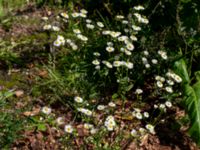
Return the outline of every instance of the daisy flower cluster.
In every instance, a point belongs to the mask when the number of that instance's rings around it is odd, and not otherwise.
[[[167,52],[163,50],[153,52],[145,48],[142,50],[137,46],[140,41],[140,34],[144,27],[148,25],[149,21],[145,16],[140,13],[145,9],[144,7],[139,5],[134,7],[132,12],[127,17],[122,15],[116,15],[117,26],[110,27],[106,21],[96,21],[89,19],[87,10],[83,9],[71,13],[63,12],[59,15],[64,22],[64,27],[68,27],[62,35],[56,31],[57,39],[54,39],[53,46],[58,48],[62,46],[63,49],[72,54],[69,59],[70,60],[74,57],[77,62],[69,62],[74,64],[75,71],[90,72],[88,76],[87,72],[84,75],[91,79],[90,81],[97,76],[94,84],[102,88],[105,84],[112,88],[112,84],[117,85],[117,90],[113,92],[118,94],[117,99],[122,95],[125,97],[128,92],[131,91],[130,96],[139,101],[139,105],[144,106],[144,96],[148,97],[148,87],[141,88],[144,85],[135,85],[138,83],[135,80],[145,77],[145,71],[154,71],[147,79],[143,79],[145,83],[149,80],[153,80],[152,85],[148,83],[152,89],[151,93],[161,94],[170,96],[162,102],[156,102],[148,108],[141,108],[137,104],[137,108],[129,102],[127,106],[125,102],[121,104],[116,103],[114,98],[110,99],[106,102],[99,103],[101,101],[96,101],[97,103],[93,104],[79,96],[75,96],[72,101],[73,106],[76,114],[82,118],[83,127],[88,130],[92,134],[98,134],[98,131],[106,128],[106,131],[113,132],[120,128],[120,121],[129,120],[130,125],[125,129],[129,130],[129,134],[133,137],[137,138],[149,133],[154,134],[156,133],[155,129],[156,125],[151,109],[157,109],[164,110],[164,112],[172,107],[170,95],[174,94],[176,84],[181,83],[182,81],[181,77],[169,70],[164,76],[152,69],[160,66],[159,60],[164,62],[168,59]],[[71,133],[76,132],[76,125],[69,123],[64,126],[64,131],[67,133]],[[122,115],[124,112],[117,110],[123,107],[128,107],[129,108],[125,113],[131,115],[127,117],[116,115],[119,111]],[[59,117],[55,120],[59,126],[65,124],[65,120],[63,117]],[[47,107],[43,107],[42,112],[47,115],[51,114],[51,109]],[[52,26],[48,24],[44,26],[44,30],[53,30]],[[138,127],[134,127],[133,122],[137,122]],[[75,93],[78,95],[83,91],[79,92]],[[156,56],[152,54],[156,52]],[[79,67],[78,64],[82,64]],[[88,71],[87,69],[93,69]]]

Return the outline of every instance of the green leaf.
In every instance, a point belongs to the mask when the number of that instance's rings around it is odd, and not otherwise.
[[[182,3],[186,3],[191,2],[191,0],[181,0]]]
[[[198,143],[196,144],[200,144],[200,81],[199,81],[192,86],[191,86],[188,84],[185,85],[184,90],[185,88],[184,93],[186,97],[185,100],[185,104],[190,120],[190,124],[191,126],[189,130],[189,133],[193,139]]]
[[[129,91],[133,88],[133,84],[130,84],[130,85],[126,87],[126,91],[128,92]]]
[[[200,81],[200,71],[196,71],[195,74],[197,80]]]
[[[189,74],[188,74],[186,62],[185,63],[184,59],[180,59],[180,60],[175,62],[174,69],[175,72],[180,76],[181,76],[181,77],[183,81],[183,83],[190,83],[190,81]]]
[[[119,95],[116,93],[115,92],[112,96],[112,99],[117,99]]]
[[[41,131],[46,131],[46,129],[47,129],[45,124],[38,124],[37,127],[38,130]]]
[[[14,93],[11,91],[7,91],[5,92],[0,92],[0,101],[2,99],[6,99],[12,96],[13,96]]]
[[[196,79],[197,80],[195,84],[191,85],[190,86],[190,81],[189,76],[187,71],[187,67],[185,61],[182,59],[176,62],[175,63],[174,71],[181,76],[183,80],[183,84],[182,84],[184,91],[184,98],[185,108],[188,114],[190,121],[190,126],[189,133],[194,140],[200,145],[200,71],[199,71],[195,73]]]

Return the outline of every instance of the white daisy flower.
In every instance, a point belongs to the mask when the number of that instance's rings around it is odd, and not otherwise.
[[[83,18],[86,18],[87,16],[87,15],[83,13],[79,13],[79,16]]]
[[[62,44],[59,40],[55,40],[53,44],[54,46],[58,47],[62,45]]]
[[[108,116],[105,121],[104,125],[105,125],[108,131],[113,131],[116,125],[116,123],[113,116]]]
[[[92,20],[88,19],[86,19],[86,23],[90,24],[91,22],[92,24]]]
[[[150,124],[148,124],[145,126],[146,128],[151,134],[155,134],[154,126]]]
[[[141,18],[140,17],[139,22],[146,24],[150,23],[148,22],[150,21],[146,18]]]
[[[157,81],[156,83],[159,88],[162,88],[163,87],[163,83],[161,81]]]
[[[172,86],[173,84],[174,86],[174,81],[170,80],[167,80],[167,83]]]
[[[109,68],[113,68],[112,64],[110,62],[106,62],[105,65]]]
[[[159,107],[161,109],[165,109],[166,108],[164,104],[160,104]]]
[[[157,59],[153,59],[150,61],[154,64],[157,64],[158,62],[158,60]]]
[[[108,35],[112,32],[108,30],[104,30],[106,31],[102,31],[102,34],[104,35]]]
[[[61,12],[61,16],[67,19],[69,19],[69,15],[67,13],[63,12],[62,14]]]
[[[122,65],[121,61],[114,61],[113,64],[114,67],[118,67]]]
[[[169,86],[164,89],[169,93],[173,93],[173,91],[172,87],[169,87]]]
[[[64,131],[68,133],[72,133],[74,129],[73,128],[71,125],[66,125],[65,124]]]
[[[59,35],[57,37],[58,42],[59,40],[63,46],[65,44],[65,40],[63,36]]]
[[[100,26],[98,27],[103,28],[104,26],[105,25],[101,22],[97,22],[97,26]]]
[[[108,106],[112,107],[116,107],[116,104],[114,102],[110,102],[109,101]]]
[[[161,80],[161,76],[157,75],[156,77],[155,75],[155,80],[160,81]]]
[[[81,34],[81,31],[78,29],[73,29],[73,32],[76,34]]]
[[[103,110],[107,107],[103,105],[102,105],[98,105],[97,108],[99,110]]]
[[[48,19],[48,17],[42,17],[42,20],[47,21]]]
[[[142,114],[140,112],[136,112],[135,117],[140,120],[142,119]]]
[[[124,19],[125,17],[121,15],[117,15],[116,18],[119,19]]]
[[[41,110],[44,114],[49,115],[51,112],[52,111],[50,107],[44,106]]]
[[[138,94],[142,94],[143,92],[143,90],[141,89],[136,89],[135,93]]]
[[[142,60],[145,65],[147,62],[148,62],[146,57],[142,57]]]
[[[137,37],[133,35],[131,35],[130,38],[132,41],[137,41]]]
[[[174,80],[178,83],[182,82],[182,78],[180,76],[176,75],[175,74]]]
[[[125,33],[131,32],[129,31],[132,31],[126,28],[124,30]]]
[[[73,50],[77,50],[78,48],[78,46],[74,44],[73,43],[72,48]]]
[[[129,62],[126,62],[126,66],[128,69],[132,69],[133,67],[133,63]]]
[[[158,53],[162,58],[166,60],[167,59],[167,55],[165,51],[159,50]]]
[[[135,15],[139,21],[140,18],[142,18],[141,14],[138,13],[134,13],[134,17]]]
[[[143,114],[145,118],[149,118],[149,113],[148,112],[144,112]]]
[[[94,128],[93,127],[90,131],[91,134],[96,134],[98,130]]]
[[[84,128],[86,129],[90,129],[94,127],[93,125],[88,123],[84,123]]]
[[[134,108],[134,111],[139,112],[141,112],[141,109],[138,108]]]
[[[100,68],[100,65],[96,65],[95,68],[97,70],[101,69]]]
[[[172,103],[170,101],[166,101],[165,104],[168,108],[172,107]]]
[[[113,45],[113,42],[107,42],[107,45],[111,47],[113,47],[114,43]]]
[[[134,45],[132,43],[128,43],[126,46],[127,49],[131,51],[134,49]]]
[[[87,14],[89,12],[87,10],[83,9],[82,9],[79,11],[83,14]]]
[[[82,103],[83,101],[83,99],[81,97],[77,96],[73,99],[78,103]]]
[[[63,117],[59,117],[56,119],[56,123],[59,125],[65,124],[64,123],[64,118]]]
[[[96,59],[92,61],[92,64],[97,65],[99,65],[101,63]]]
[[[125,52],[125,48],[121,47],[120,50],[121,52]]]
[[[145,68],[150,68],[150,64],[146,63],[148,64],[145,64]]]
[[[102,55],[98,52],[94,52],[93,55],[95,56],[99,56]]]
[[[66,39],[66,42],[70,44],[71,42],[72,44],[72,40],[70,39]]]
[[[168,58],[166,54],[161,54],[161,57],[166,60]]]
[[[126,41],[124,40],[128,39],[128,37],[123,35],[123,36],[118,37],[118,41]]]
[[[149,52],[148,51],[144,51],[144,55],[148,56],[149,54]]]
[[[139,131],[141,135],[144,135],[146,131],[144,128],[139,128]]]
[[[52,30],[55,31],[60,31],[60,28],[56,26],[52,26]]]
[[[130,23],[126,20],[122,20],[122,24],[127,24]]]
[[[78,34],[77,37],[79,39],[86,42],[87,40],[88,42],[88,38],[85,36],[81,34]]]
[[[141,27],[134,25],[132,25],[133,30],[138,31],[142,30],[141,29]]]
[[[158,107],[158,105],[154,104],[154,108],[157,109]]]
[[[75,12],[71,14],[73,18],[75,18],[79,17],[79,13]]]
[[[144,10],[145,8],[143,6],[139,5],[137,6],[135,6],[134,9],[137,10]]]
[[[131,130],[131,134],[133,137],[137,137],[137,131],[134,129]]]
[[[114,47],[109,46],[107,47],[106,48],[106,52],[107,50],[110,54],[110,52],[114,52],[115,48],[114,50]]]
[[[130,56],[131,55],[133,54],[129,51],[125,49],[125,51],[124,51],[126,55]]]
[[[117,32],[111,31],[110,34],[113,38],[119,37],[121,34],[121,32]]]
[[[89,29],[94,29],[94,25],[90,24],[86,24],[86,27]]]
[[[89,110],[84,108],[78,108],[77,110],[82,113],[88,116],[91,116],[92,115],[92,111]]]
[[[49,30],[53,27],[50,25],[44,25],[43,28],[45,30]]]

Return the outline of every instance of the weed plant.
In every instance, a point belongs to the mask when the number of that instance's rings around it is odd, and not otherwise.
[[[49,71],[49,75],[44,87],[49,86],[50,91],[54,93],[63,104],[67,104],[73,111],[74,119],[66,124],[62,118],[56,119],[65,124],[64,130],[67,136],[63,140],[70,143],[72,138],[78,136],[78,129],[76,129],[75,120],[79,119],[92,136],[89,136],[97,148],[110,148],[107,142],[102,145],[98,140],[101,136],[106,137],[112,132],[119,134],[114,142],[116,147],[119,140],[128,132],[127,138],[133,138],[140,141],[146,133],[152,134],[156,134],[155,126],[161,122],[164,118],[166,113],[173,108],[176,103],[175,99],[180,96],[179,84],[182,82],[182,78],[171,70],[168,63],[172,61],[174,56],[168,56],[166,49],[151,49],[151,51],[143,44],[147,38],[144,33],[148,31],[148,26],[149,20],[141,13],[145,8],[139,5],[132,8],[129,14],[125,16],[118,14],[111,20],[105,18],[100,15],[100,20],[93,20],[89,18],[87,10],[82,9],[70,12],[63,12],[54,18],[43,17],[43,29],[49,37],[51,53],[49,63],[44,67]],[[51,107],[44,106],[42,112],[47,115],[51,115]],[[122,127],[123,119],[130,121]],[[68,98],[63,98],[64,94]],[[85,141],[89,140],[85,137]]]

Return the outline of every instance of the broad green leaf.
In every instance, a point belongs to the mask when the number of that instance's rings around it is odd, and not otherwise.
[[[191,85],[190,86],[190,81],[189,76],[187,71],[187,67],[185,61],[182,59],[176,62],[175,63],[174,71],[181,76],[183,80],[183,84],[182,85],[184,89],[184,93],[185,99],[184,104],[185,102],[185,108],[188,114],[190,121],[190,126],[189,133],[194,140],[200,145],[200,71],[199,71],[195,73],[196,79],[197,80],[195,84]]]
[[[184,93],[186,97],[185,101],[185,105],[190,119],[190,124],[191,126],[189,130],[189,133],[194,140],[199,144],[200,144],[200,81],[199,81],[192,86],[191,86],[188,84],[185,85],[185,91]]]
[[[198,71],[196,72],[195,73],[196,78],[199,82],[200,80],[200,71]]]
[[[180,75],[183,80],[183,83],[189,83],[190,81],[189,74],[188,74],[186,62],[185,63],[184,59],[180,59],[180,60],[175,62],[174,69],[175,72]]]

